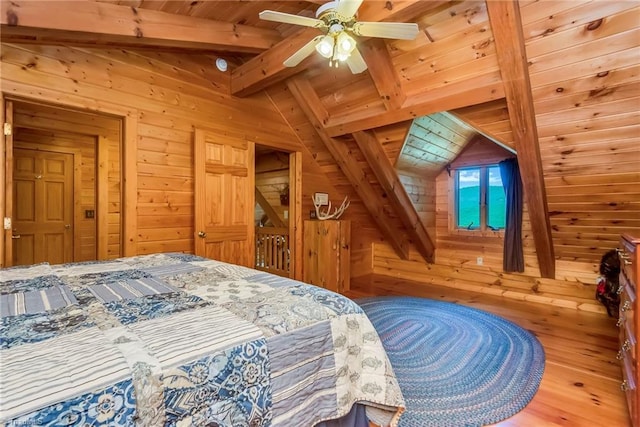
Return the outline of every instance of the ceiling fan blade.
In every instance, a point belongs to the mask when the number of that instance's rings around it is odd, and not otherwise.
[[[318,28],[326,27],[326,25],[323,21],[319,19],[296,15],[280,12],[268,10],[261,11],[259,14],[260,19],[271,21]]]
[[[315,46],[324,36],[321,35],[314,38],[297,51],[282,63],[285,67],[294,67],[307,57],[313,52],[315,51]]]
[[[414,23],[375,22],[356,22],[353,26],[353,33],[359,36],[397,39],[414,40],[419,31],[418,25]]]
[[[347,21],[354,17],[363,0],[338,0],[338,4],[336,8],[336,13],[342,17]]]
[[[351,53],[349,57],[345,61],[353,74],[359,74],[367,69],[367,65],[364,59],[356,47]]]

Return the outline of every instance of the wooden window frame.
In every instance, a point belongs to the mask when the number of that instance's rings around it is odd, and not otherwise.
[[[451,194],[449,201],[450,206],[449,211],[450,212],[449,229],[450,233],[458,234],[468,236],[474,236],[483,237],[487,236],[500,237],[504,236],[505,229],[501,228],[496,230],[489,228],[487,224],[488,211],[487,196],[488,188],[487,188],[489,168],[499,166],[495,163],[487,163],[460,167],[451,170],[450,182]],[[473,229],[458,226],[458,196],[459,192],[458,177],[459,171],[469,169],[480,169],[480,178],[479,182],[480,190],[480,227]]]

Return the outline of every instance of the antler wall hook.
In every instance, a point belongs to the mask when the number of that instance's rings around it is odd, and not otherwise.
[[[348,207],[350,203],[347,196],[345,198],[339,208],[335,208],[334,213],[331,213],[331,203],[329,200],[328,209],[324,212],[321,211],[319,202],[316,201],[315,197],[312,196],[312,200],[315,207],[316,217],[321,220],[338,219],[344,212]]]

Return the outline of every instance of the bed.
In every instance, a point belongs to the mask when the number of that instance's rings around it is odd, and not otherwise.
[[[170,253],[123,258],[115,260],[57,265],[41,264],[0,270],[0,313],[2,317],[0,360],[0,421],[8,426],[47,425],[227,426],[232,427],[362,425],[362,417],[382,425],[396,425],[404,408],[401,392],[377,333],[359,306],[345,297],[317,287],[256,270],[186,254]]]

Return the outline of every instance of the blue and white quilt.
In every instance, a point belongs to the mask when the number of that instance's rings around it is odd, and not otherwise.
[[[0,270],[0,422],[7,426],[223,426],[227,427],[310,426],[346,415],[355,403],[367,405],[367,412],[375,423],[396,425],[404,407],[402,395],[378,335],[359,306],[342,296],[311,285],[238,266],[185,254],[156,254],[99,262],[54,265],[42,264]]]

